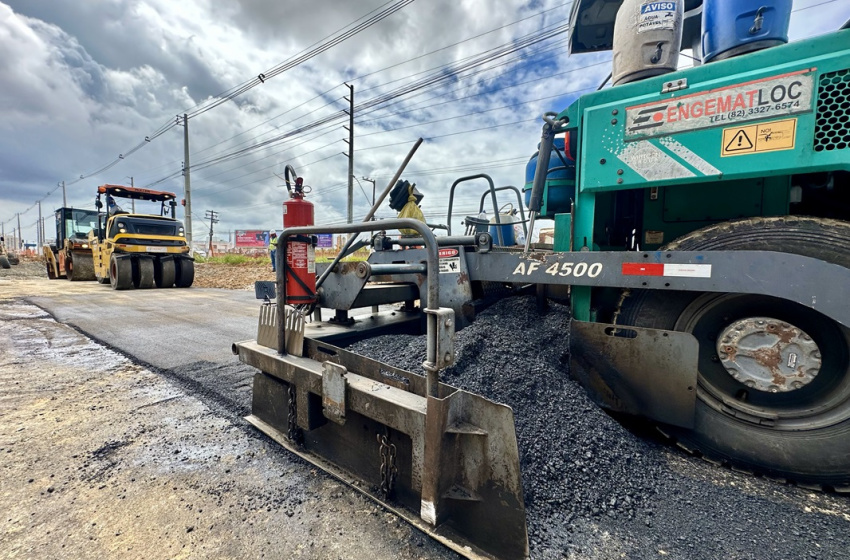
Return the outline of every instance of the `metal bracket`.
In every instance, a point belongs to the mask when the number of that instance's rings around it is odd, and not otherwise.
[[[436,338],[435,342],[436,358],[434,366],[438,371],[454,363],[453,337],[455,330],[455,314],[453,309],[449,308],[439,308],[437,309],[425,309],[424,313],[435,316],[436,322]]]
[[[680,79],[669,81],[664,83],[661,93],[669,93],[688,88],[688,83],[687,78],[680,78]]]
[[[323,413],[326,418],[331,421],[341,425],[345,424],[346,418],[346,374],[348,370],[343,366],[330,362],[324,362],[322,365],[322,395]]]

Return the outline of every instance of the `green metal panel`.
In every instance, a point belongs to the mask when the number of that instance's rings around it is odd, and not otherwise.
[[[840,105],[850,94],[850,29],[806,41],[785,45],[586,95],[579,100],[580,126],[579,188],[581,192],[615,190],[653,186],[682,185],[838,169],[850,170],[850,152],[842,140],[848,133],[843,123],[828,124],[823,112],[816,114],[819,96],[823,105]],[[668,93],[660,93],[667,85],[681,82],[686,88]],[[821,137],[828,133],[834,134],[832,144],[816,139],[816,133]]]
[[[645,250],[652,250],[692,231],[720,221],[753,216],[776,216],[788,214],[790,182],[788,176],[723,182],[688,188],[663,187],[644,189],[643,235],[640,241],[640,247]]]
[[[572,250],[571,245],[572,215],[568,213],[563,213],[561,214],[556,214],[554,218],[554,245],[553,250],[557,252],[564,252]]]

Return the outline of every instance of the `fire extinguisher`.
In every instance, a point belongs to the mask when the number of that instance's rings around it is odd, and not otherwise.
[[[284,265],[285,277],[286,303],[292,305],[314,303],[316,299],[315,240],[310,236],[298,235],[288,237],[285,249],[286,259]],[[297,177],[294,168],[290,165],[285,166],[285,181],[290,198],[283,203],[283,228],[310,226],[314,225],[314,211],[313,204],[305,199],[305,194],[310,192],[310,187],[306,187],[306,193],[302,177]]]

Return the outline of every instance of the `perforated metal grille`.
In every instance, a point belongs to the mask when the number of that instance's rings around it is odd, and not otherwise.
[[[829,73],[822,75],[819,82],[818,104],[814,143],[815,152],[846,149],[850,144],[850,104],[850,68],[841,71]]]

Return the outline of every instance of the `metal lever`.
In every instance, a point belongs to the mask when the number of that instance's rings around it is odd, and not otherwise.
[[[659,42],[656,46],[656,50],[653,56],[651,57],[650,62],[653,64],[657,64],[661,59],[663,53],[662,49],[664,42]]]
[[[762,30],[763,24],[763,12],[768,8],[765,6],[761,6],[757,10],[753,25],[749,30],[749,34],[753,35],[757,33]]]

